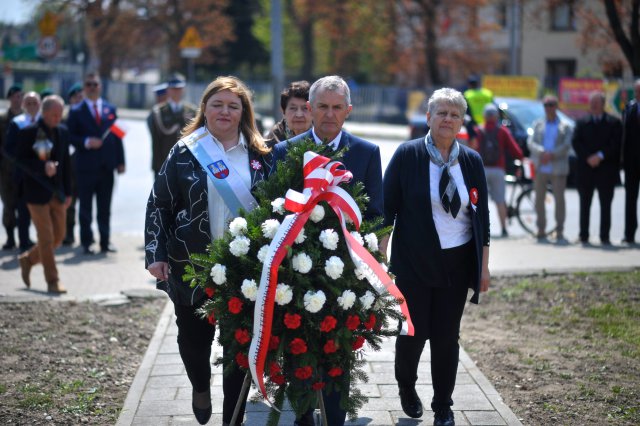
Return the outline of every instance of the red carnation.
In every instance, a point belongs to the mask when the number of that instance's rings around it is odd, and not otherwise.
[[[343,374],[343,370],[341,368],[337,367],[334,367],[330,369],[327,374],[331,377],[335,377],[339,376]]]
[[[285,381],[285,376],[281,374],[277,374],[270,377],[272,382],[277,385],[279,385],[279,386],[284,384],[286,380]]]
[[[211,312],[208,317],[207,319],[209,323],[210,324],[214,326],[215,326],[216,322],[216,321],[215,317],[214,312]]]
[[[289,329],[296,329],[300,326],[301,322],[301,316],[298,314],[293,314],[285,313],[284,320],[285,326]]]
[[[249,363],[248,356],[242,352],[238,352],[235,358],[236,363],[241,367],[247,369],[245,368],[249,368]]]
[[[270,376],[274,376],[281,372],[281,368],[276,362],[272,361],[269,365],[269,374]]]
[[[273,335],[272,335],[269,342],[269,350],[274,350],[278,349],[280,343],[280,339],[279,336]]]
[[[228,310],[233,314],[237,314],[241,312],[243,303],[242,302],[238,297],[232,297],[228,302]]]
[[[337,323],[337,321],[335,317],[329,315],[325,317],[320,326],[320,330],[323,332],[328,332],[334,329]]]
[[[299,338],[294,338],[289,345],[292,354],[296,355],[306,353],[307,351],[307,347],[306,343],[303,339]]]
[[[250,337],[249,332],[245,329],[236,329],[235,333],[235,337],[236,341],[242,345],[246,344],[250,341]]]
[[[295,371],[295,375],[297,379],[304,380],[310,378],[313,372],[312,367],[308,366],[304,366],[306,367],[301,367],[296,369]]]
[[[352,345],[352,348],[354,351],[359,349],[362,348],[365,342],[365,338],[362,336],[357,336],[355,340]]]
[[[325,344],[323,349],[324,351],[324,353],[328,354],[333,353],[337,351],[337,347],[333,339],[332,340],[328,340]]]
[[[364,324],[364,327],[368,330],[372,330],[376,323],[376,318],[374,314],[370,314],[368,321],[367,320]]]
[[[212,298],[215,292],[214,288],[210,287],[206,287],[204,291],[205,291],[206,295],[210,298]]]
[[[356,315],[349,315],[346,322],[346,326],[349,330],[353,331],[357,329],[360,324],[360,318]]]
[[[316,391],[319,390],[323,389],[325,387],[325,383],[323,382],[317,382],[313,384],[312,384],[311,388]]]

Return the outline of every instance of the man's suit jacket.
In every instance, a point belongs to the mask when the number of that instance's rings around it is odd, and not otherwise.
[[[205,253],[208,244],[212,242],[209,219],[208,204],[208,175],[184,143],[180,140],[170,151],[155,181],[147,204],[145,226],[145,267],[157,261],[168,262],[170,267],[169,282],[158,282],[157,287],[167,292],[173,302],[180,305],[193,305],[205,297],[201,287],[190,288],[182,279],[186,266],[190,265],[197,269],[190,259],[192,253]],[[261,168],[249,167],[251,174],[251,189],[269,175],[273,164],[271,154],[262,156],[249,149],[249,163],[255,160],[260,162]]]
[[[66,196],[71,196],[71,176],[69,150],[69,134],[62,125],[50,130],[41,119],[35,123],[19,131],[17,135],[17,161],[24,167],[23,174],[23,186],[26,203],[34,204],[47,204],[55,195],[63,203]],[[45,173],[45,161],[41,160],[33,148],[40,128],[53,144],[49,160],[58,162],[57,173],[52,177],[47,177]]]
[[[174,112],[169,102],[165,102],[160,104],[154,105],[147,119],[147,122],[151,136],[152,142],[152,170],[156,173],[158,173],[170,150],[177,142],[180,138],[180,133],[183,127],[195,117],[196,111],[196,107],[188,103],[181,103],[181,110]]]
[[[349,147],[341,161],[347,169],[353,174],[352,184],[359,181],[364,184],[365,191],[370,199],[367,209],[363,214],[363,217],[369,220],[376,217],[383,216],[383,202],[382,179],[380,150],[378,146],[348,133],[342,129],[342,134],[338,149]],[[274,161],[276,165],[279,160],[283,160],[286,155],[288,145],[300,141],[305,138],[313,139],[312,129],[291,139],[279,143],[274,146],[273,151]]]
[[[552,161],[552,175],[565,176],[569,174],[569,152],[571,148],[571,144],[572,130],[570,124],[558,119],[558,131],[553,151],[551,151],[554,157]],[[530,157],[537,170],[540,166],[540,158],[544,150],[544,139],[546,124],[546,119],[542,119],[534,122],[533,127],[533,133],[528,137],[527,146],[530,152]]]
[[[614,185],[620,182],[619,172],[622,132],[622,126],[620,120],[604,112],[601,120],[596,124],[590,114],[578,120],[573,135],[572,144],[577,156],[576,176],[579,187],[581,178],[595,178],[606,184]],[[594,168],[590,167],[586,161],[589,156],[598,152],[602,152],[604,158],[598,167]]]
[[[625,171],[628,170],[638,174],[640,169],[640,102],[634,100],[626,108],[623,116],[624,118],[624,128],[623,151],[622,159]]]
[[[430,193],[430,159],[423,137],[403,143],[395,152],[385,172],[384,181],[385,218],[384,226],[394,225],[390,263],[390,269],[397,277],[397,283],[406,299],[422,300],[425,287],[447,286],[448,279],[443,264],[440,242],[433,218]],[[489,245],[489,216],[487,187],[483,164],[479,154],[470,148],[460,145],[459,162],[467,190],[476,189],[478,194],[476,208],[469,206],[474,244],[477,261],[477,274],[474,281],[472,303],[478,303],[482,267],[483,247]],[[416,282],[423,286],[415,286]]]
[[[76,173],[81,174],[91,174],[99,170],[113,170],[120,166],[125,164],[124,150],[122,140],[110,132],[103,140],[103,145],[98,149],[86,149],[85,144],[86,138],[91,137],[103,138],[109,128],[113,125],[117,118],[116,107],[103,100],[102,105],[100,126],[96,120],[86,100],[70,110],[67,125],[71,138],[71,143],[76,147]]]

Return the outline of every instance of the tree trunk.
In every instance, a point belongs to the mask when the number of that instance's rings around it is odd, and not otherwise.
[[[632,0],[632,10],[630,19],[629,34],[628,38],[622,27],[615,0],[603,0],[609,24],[614,35],[616,41],[620,47],[632,70],[634,76],[640,76],[640,31],[639,27],[640,17],[640,0]]]
[[[440,2],[439,1],[421,0],[421,6],[423,13],[423,19],[425,31],[425,61],[430,79],[430,83],[435,86],[438,86],[442,84],[442,80],[439,68],[439,51],[437,43],[436,24],[436,13]]]

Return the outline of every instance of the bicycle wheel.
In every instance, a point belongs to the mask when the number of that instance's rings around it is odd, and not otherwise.
[[[527,187],[518,197],[516,207],[516,217],[521,226],[529,233],[533,235],[537,235],[537,227],[536,220],[537,218],[535,206],[535,192],[532,187]],[[550,235],[556,230],[557,226],[555,219],[555,199],[549,187],[546,193],[544,203],[546,215],[546,222],[545,235]]]

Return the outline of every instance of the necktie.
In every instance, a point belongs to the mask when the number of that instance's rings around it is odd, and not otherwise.
[[[441,178],[439,184],[439,191],[442,204],[445,212],[450,212],[455,219],[461,206],[461,202],[457,187],[455,184],[450,188],[451,179],[449,173],[449,166],[443,168]],[[453,189],[453,193],[451,193]]]
[[[96,122],[98,125],[99,127],[101,124],[101,117],[99,111],[98,112],[97,102],[93,104],[95,118]]]

